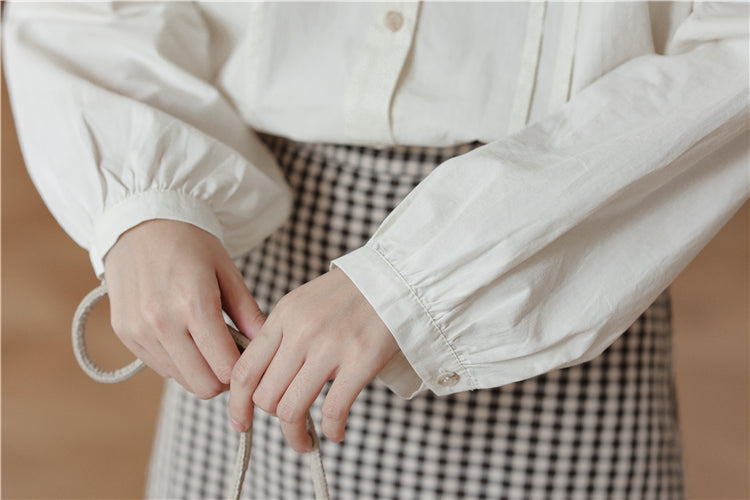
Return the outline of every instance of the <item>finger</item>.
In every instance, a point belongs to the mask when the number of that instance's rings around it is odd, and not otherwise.
[[[192,392],[192,388],[189,386],[180,372],[176,367],[167,353],[158,341],[152,343],[151,347],[148,349],[136,341],[122,340],[124,345],[137,357],[157,373],[164,378],[173,378],[188,391]]]
[[[229,410],[231,418],[240,426],[240,431],[248,428],[252,420],[252,397],[265,371],[278,349],[281,342],[281,333],[279,329],[271,328],[268,322],[259,335],[250,343],[233,368],[230,385]]]
[[[216,276],[221,292],[222,306],[239,330],[251,339],[258,335],[267,318],[247,288],[240,272],[231,261],[217,266]]]
[[[177,371],[173,365],[171,360],[165,352],[161,353],[156,352],[153,354],[143,346],[136,342],[128,339],[121,339],[122,343],[138,358],[163,378],[167,378],[171,376],[172,370]]]
[[[241,424],[234,419],[230,414],[231,425],[233,429],[237,432],[243,432],[247,430],[248,426]],[[246,414],[246,418],[248,422],[252,422],[254,411],[253,405],[250,405],[247,409]]]
[[[312,450],[313,444],[311,436],[308,434],[305,415],[304,413],[302,419],[294,422],[279,421],[283,433],[288,444],[298,453],[307,453]]]
[[[372,371],[357,365],[348,364],[340,369],[323,403],[321,428],[325,436],[333,442],[341,442],[344,438],[346,421],[348,417],[350,409],[356,398],[365,386],[375,375]]]
[[[172,361],[195,395],[202,399],[210,399],[224,391],[227,387],[219,381],[198,349],[188,332],[171,334],[168,341],[164,342],[165,350],[171,354]]]
[[[223,384],[229,384],[233,367],[241,355],[226,327],[218,302],[215,307],[210,306],[196,313],[195,317],[189,325],[189,331],[198,349],[219,381]]]
[[[167,377],[172,378],[180,384],[184,388],[189,392],[194,393],[193,389],[187,382],[181,373],[170,359],[166,360],[167,372]],[[164,356],[168,358],[166,351],[161,348]],[[144,362],[148,363],[144,359]]]
[[[292,347],[289,342],[282,342],[279,348],[262,377],[253,395],[253,402],[259,407],[272,415],[276,415],[278,404],[290,384],[304,363],[304,353],[300,350]]]
[[[312,448],[312,439],[307,431],[306,413],[309,409],[321,391],[324,385],[329,378],[328,371],[307,361],[296,375],[279,402],[276,411],[282,430],[289,445],[299,453],[309,452]]]

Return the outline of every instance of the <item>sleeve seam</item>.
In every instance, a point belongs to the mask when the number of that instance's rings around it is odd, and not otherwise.
[[[107,253],[123,233],[140,223],[158,218],[163,218],[191,223],[215,235],[224,246],[224,229],[211,204],[202,198],[178,189],[153,188],[140,191],[129,192],[124,197],[105,207],[92,219],[91,234],[88,247],[91,261],[98,276],[103,272],[103,260]],[[159,199],[158,207],[148,202]],[[184,213],[191,213],[195,217],[185,218]],[[139,210],[130,210],[134,206]]]
[[[167,193],[183,196],[204,204],[213,212],[213,208],[209,202],[197,196],[191,194],[183,190],[164,188],[156,188],[152,189],[148,189],[131,192],[119,200],[107,206],[103,207],[100,217],[107,212],[116,208],[125,203],[143,196],[152,194]]]
[[[444,331],[438,324],[424,303],[411,285],[406,280],[402,275],[385,256],[373,246],[368,244],[366,246],[376,254],[388,267],[396,276],[403,285],[417,302],[429,319],[434,329],[439,333],[441,338],[450,351],[458,364],[468,377],[471,383],[471,388],[475,389],[480,386],[465,365],[456,351],[449,341]]]

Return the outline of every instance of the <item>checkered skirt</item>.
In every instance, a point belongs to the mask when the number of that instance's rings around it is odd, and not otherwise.
[[[607,499],[682,498],[683,482],[671,361],[669,297],[665,292],[607,351],[593,361],[499,388],[461,393],[446,397],[422,394],[409,401],[397,397],[376,380],[368,385],[351,408],[344,443],[320,442],[333,499],[412,498]],[[278,160],[294,193],[293,216],[258,248],[236,261],[261,308],[267,313],[285,293],[327,271],[331,260],[362,245],[396,204],[440,162],[474,148],[475,144],[444,148],[410,147],[375,149],[353,146],[299,143],[276,137],[262,137]],[[169,380],[166,385],[146,493],[151,498],[222,498],[229,492],[238,435],[229,426],[226,394],[204,402]],[[247,498],[268,499],[313,498],[313,489],[306,462],[286,444],[276,420],[259,410],[255,412],[252,457],[243,492]],[[321,395],[311,410],[315,422],[320,423]]]

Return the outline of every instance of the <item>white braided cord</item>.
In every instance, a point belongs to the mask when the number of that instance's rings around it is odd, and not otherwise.
[[[101,284],[89,292],[82,300],[75,312],[72,325],[72,339],[74,354],[79,365],[86,374],[94,380],[101,383],[110,384],[121,382],[133,376],[145,368],[145,364],[138,358],[124,367],[113,371],[107,371],[101,368],[93,362],[88,353],[85,337],[85,326],[90,313],[94,306],[107,295],[106,285]]]
[[[113,371],[107,371],[96,365],[90,357],[87,349],[85,337],[85,326],[92,309],[107,293],[106,285],[102,283],[87,294],[82,300],[74,314],[72,329],[72,341],[75,358],[82,369],[89,377],[98,382],[110,384],[121,382],[130,378],[142,370],[146,365],[138,358],[124,367]],[[318,437],[309,410],[306,416],[307,430],[313,441],[313,449],[307,453],[313,481],[316,500],[330,500]],[[250,457],[252,440],[252,425],[240,435],[230,498],[236,500],[240,498],[242,487],[248,466]],[[243,351],[251,340],[230,325],[226,325],[239,349]]]
[[[313,448],[310,452],[306,453],[311,473],[316,500],[329,500],[329,492],[321,453],[319,439],[312,418],[308,410],[306,415],[307,431],[312,439]]]

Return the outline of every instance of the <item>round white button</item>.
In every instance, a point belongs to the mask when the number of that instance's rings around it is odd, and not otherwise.
[[[445,387],[455,386],[460,380],[460,376],[456,373],[451,371],[452,372],[445,372],[441,373],[437,381],[438,384]]]
[[[402,27],[403,23],[403,16],[400,12],[394,11],[387,11],[385,18],[385,24],[387,28],[393,32],[398,31]]]

